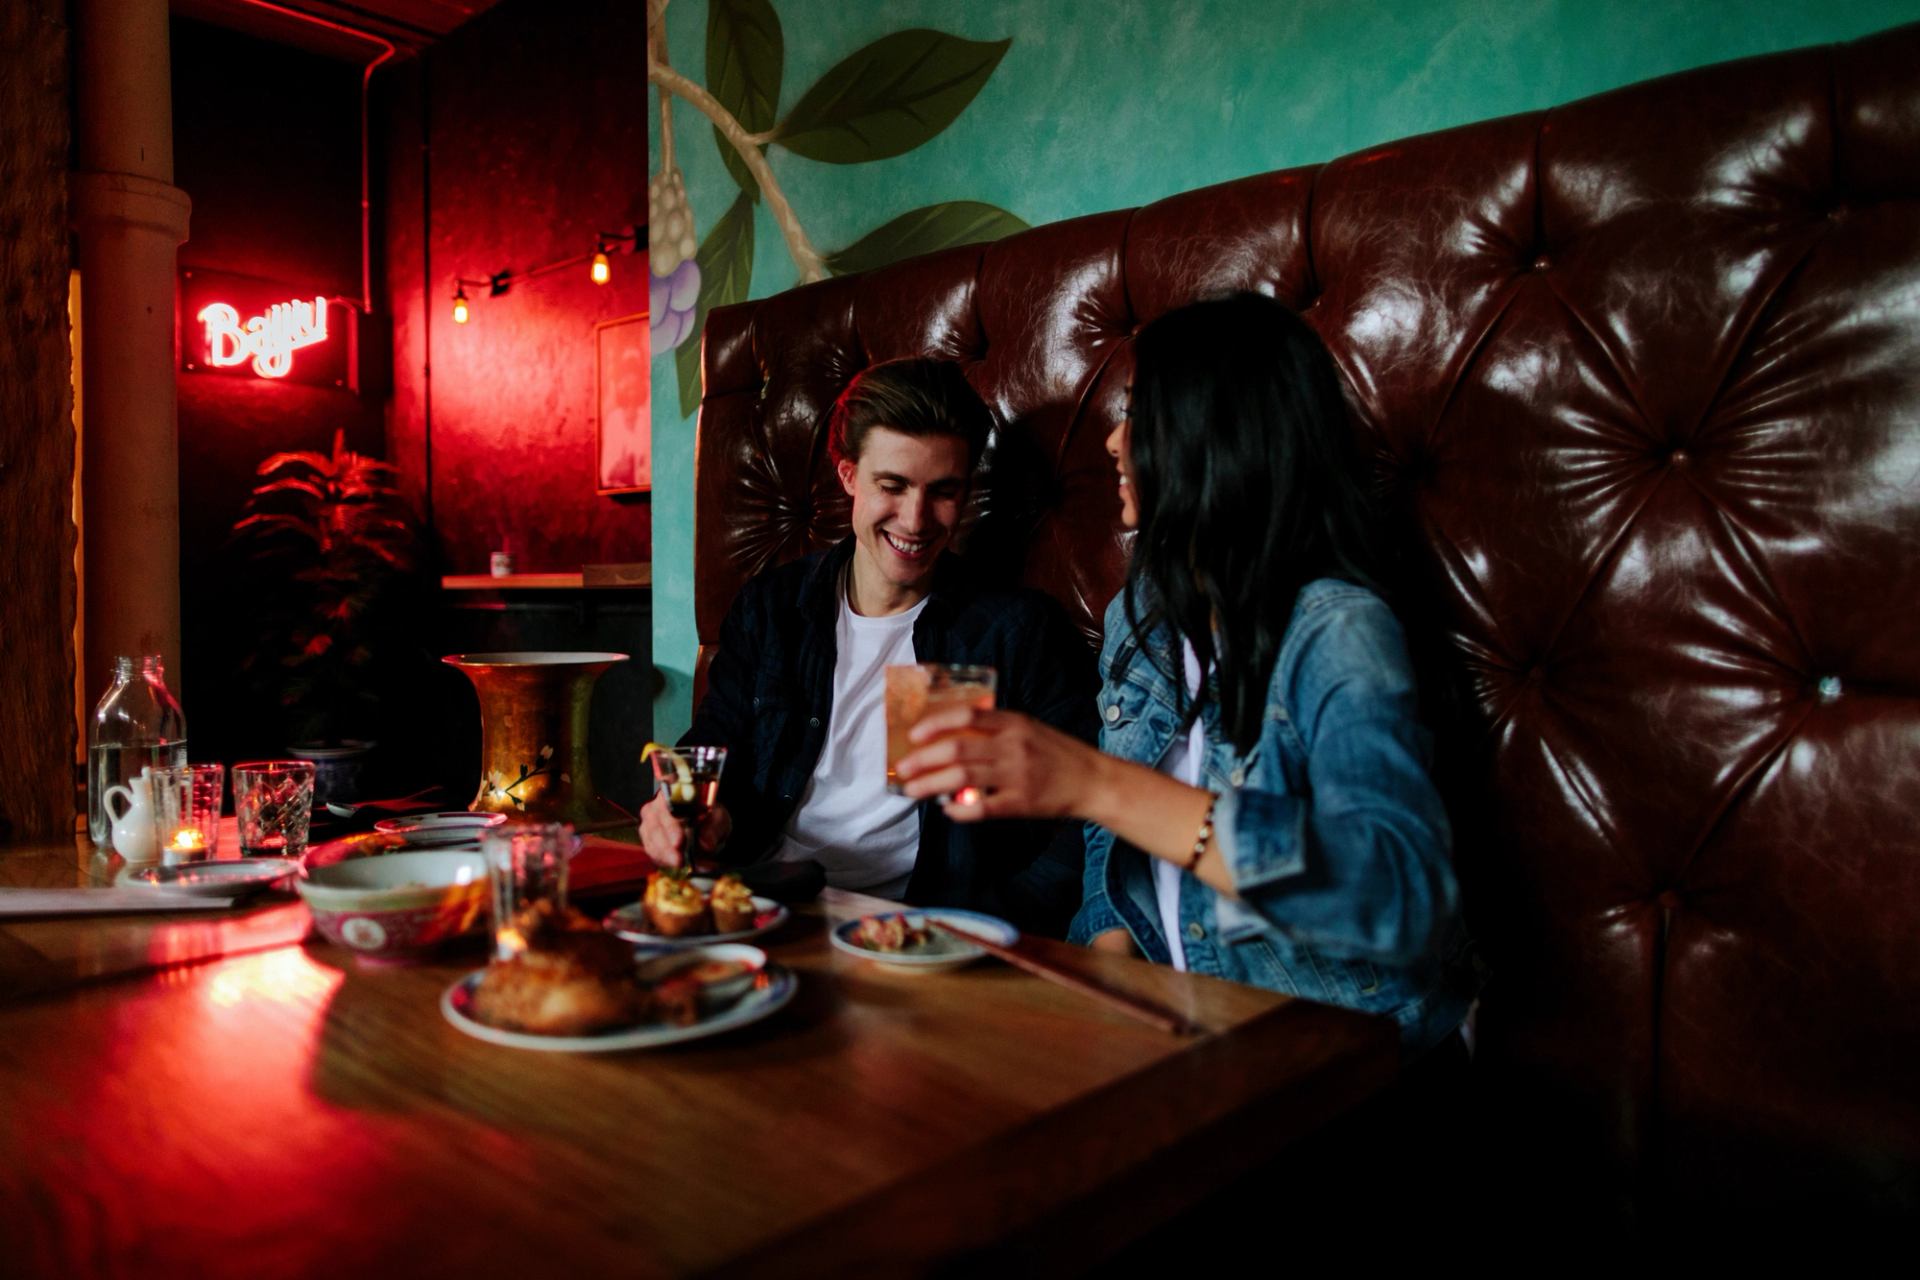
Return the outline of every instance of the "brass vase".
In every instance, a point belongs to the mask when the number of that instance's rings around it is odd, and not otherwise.
[[[566,822],[578,826],[617,818],[620,813],[600,797],[593,782],[588,749],[592,686],[604,671],[628,658],[627,654],[598,652],[498,652],[449,655],[442,660],[464,672],[476,687],[481,719],[481,778],[471,811],[504,813],[529,820]]]

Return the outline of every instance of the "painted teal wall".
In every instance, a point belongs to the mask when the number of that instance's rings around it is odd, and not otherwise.
[[[1393,138],[1547,106],[1675,70],[1753,54],[1854,37],[1920,18],[1918,0],[1237,0],[775,0],[785,40],[784,113],[829,68],[868,42],[902,28],[929,27],[983,42],[1011,37],[1013,44],[979,95],[945,132],[907,154],[863,165],[824,165],[771,147],[768,160],[813,241],[823,252],[843,247],[900,212],[944,200],[986,200],[1035,224],[1120,207],[1244,175],[1327,159]],[[672,352],[656,352],[653,396],[655,661],[668,681],[655,707],[656,735],[670,742],[688,723],[695,636],[692,581],[692,419],[679,416]],[[676,101],[673,129],[696,225],[703,236],[739,191],[720,163],[706,120]],[[704,0],[671,0],[667,13],[668,49],[675,68],[704,83],[707,6]],[[751,296],[764,296],[793,286],[797,274],[769,215],[757,223]],[[650,156],[661,157],[657,95],[652,97]]]

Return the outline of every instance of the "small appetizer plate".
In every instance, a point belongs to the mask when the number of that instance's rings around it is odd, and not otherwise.
[[[738,942],[768,934],[784,925],[791,916],[786,906],[772,899],[754,895],[755,922],[752,928],[740,931],[669,937],[652,931],[642,901],[638,900],[616,909],[605,918],[605,927],[619,937],[655,951],[676,951],[722,943]],[[705,893],[711,894],[713,882],[712,878],[696,876],[691,881]]]
[[[470,1013],[474,992],[485,971],[470,972],[447,989],[439,1003],[445,1019],[463,1033],[498,1045],[547,1052],[609,1052],[654,1048],[716,1036],[765,1019],[790,1002],[799,985],[793,972],[770,962],[757,948],[734,946],[681,952],[642,964],[641,978],[655,983],[678,969],[712,961],[747,960],[746,952],[759,960],[738,987],[744,992],[730,1002],[703,1001],[701,1015],[689,1026],[646,1021],[586,1036],[555,1036],[499,1029],[475,1019]]]
[[[213,898],[234,898],[281,882],[298,872],[298,859],[275,857],[247,857],[232,859],[220,859],[170,865],[151,865],[124,869],[117,878],[120,884],[148,886],[177,893]]]
[[[1014,925],[997,917],[960,909],[939,908],[933,909],[913,909],[891,914],[903,916],[908,927],[929,929],[928,941],[899,951],[874,950],[854,940],[862,920],[849,920],[835,927],[830,934],[832,946],[853,956],[905,972],[920,973],[941,972],[961,967],[985,955],[985,951],[931,926],[930,921],[940,920],[1002,946],[1012,946],[1020,934]]]

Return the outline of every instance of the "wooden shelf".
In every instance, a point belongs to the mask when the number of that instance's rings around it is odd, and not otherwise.
[[[576,573],[520,573],[496,576],[484,574],[443,576],[441,586],[448,590],[579,590],[584,587],[583,574]]]
[[[520,573],[498,576],[487,574],[446,575],[441,580],[442,589],[453,591],[518,591],[537,590],[556,591],[649,589],[651,585],[651,566],[648,561],[628,564],[587,565],[581,572],[563,573]]]

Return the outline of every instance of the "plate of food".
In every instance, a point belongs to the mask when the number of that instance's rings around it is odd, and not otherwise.
[[[837,925],[830,934],[833,947],[857,957],[910,972],[935,972],[958,968],[986,954],[984,950],[934,926],[937,919],[1000,946],[1012,946],[1020,935],[1014,925],[997,917],[961,909],[937,908],[865,916]]]
[[[752,894],[738,877],[724,874],[716,878],[660,873],[650,876],[643,898],[616,910],[607,917],[604,927],[623,939],[654,949],[673,949],[744,940],[769,933],[788,921],[789,908],[771,899]]]
[[[441,1000],[442,1015],[458,1030],[489,1043],[546,1052],[608,1052],[660,1047],[714,1036],[757,1022],[788,1004],[797,989],[797,978],[754,947],[735,944],[710,945],[645,959],[630,943],[589,927],[541,939],[516,958],[470,973],[448,988]]]

